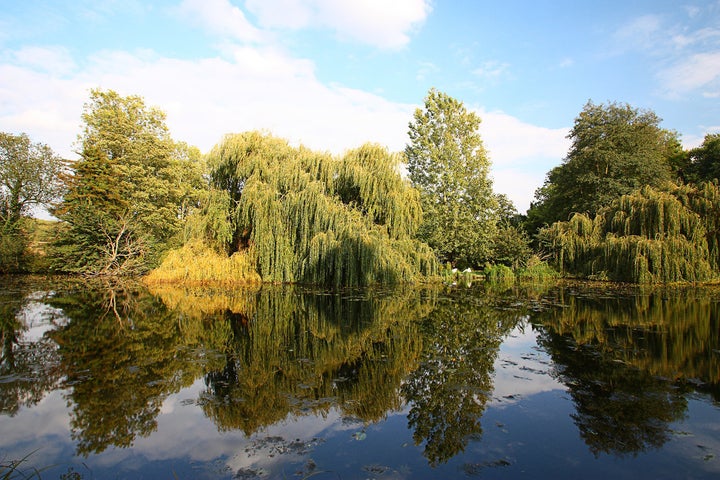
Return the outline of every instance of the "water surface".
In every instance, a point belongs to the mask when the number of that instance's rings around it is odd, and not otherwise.
[[[42,478],[380,478],[718,478],[720,468],[720,292],[708,288],[636,289],[570,284],[543,286],[408,287],[335,292],[299,287],[265,286],[254,291],[160,288],[149,291],[140,285],[8,277],[0,291],[1,368],[0,374],[0,474],[32,475],[39,471]]]

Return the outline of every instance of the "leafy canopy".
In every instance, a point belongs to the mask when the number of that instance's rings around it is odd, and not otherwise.
[[[481,120],[475,113],[467,111],[462,102],[432,88],[425,99],[424,109],[417,109],[409,126],[409,142],[405,149],[409,177],[415,187],[420,190],[424,221],[418,232],[418,238],[426,242],[434,249],[441,260],[460,265],[478,265],[491,254],[492,239],[496,228],[496,201],[489,176],[490,163],[478,131]]]
[[[378,145],[367,144],[348,152],[341,158],[311,151],[303,147],[293,148],[284,140],[257,132],[229,135],[208,154],[212,188],[225,194],[215,196],[215,208],[205,208],[213,221],[194,223],[204,224],[207,239],[208,225],[214,224],[230,234],[212,237],[215,242],[225,242],[224,249],[227,253],[241,252],[249,255],[264,282],[296,282],[350,286],[411,281],[433,274],[436,270],[434,256],[427,246],[412,238],[422,218],[418,193],[401,178],[399,171],[399,158]],[[224,216],[217,207],[225,204],[229,210]]]
[[[0,132],[0,273],[18,272],[30,270],[35,259],[40,258],[30,247],[35,223],[28,218],[36,207],[49,207],[62,195],[62,185],[59,178],[64,169],[64,161],[47,146],[41,143],[33,143],[25,133],[17,135]]]
[[[705,136],[702,145],[689,151],[687,155],[688,159],[687,164],[684,169],[684,176],[686,181],[694,183],[718,181],[720,178],[720,134],[709,134]]]
[[[593,217],[599,209],[621,196],[645,185],[658,187],[671,180],[673,172],[670,160],[676,156],[681,149],[676,133],[660,128],[660,119],[653,111],[636,109],[628,104],[613,103],[597,105],[589,101],[575,120],[574,125],[568,136],[572,143],[567,156],[562,164],[552,169],[548,174],[544,184],[535,194],[535,200],[528,214],[531,229],[560,220],[565,221],[574,213],[583,213]]]
[[[178,243],[185,217],[191,206],[197,202],[197,192],[205,187],[200,162],[200,154],[197,149],[172,140],[166,127],[164,113],[156,108],[148,108],[140,96],[123,97],[113,91],[93,90],[82,114],[84,128],[79,140],[81,157],[73,166],[73,174],[65,178],[67,193],[55,213],[66,225],[59,243],[59,268],[68,271],[96,274],[133,274],[147,270],[167,248]]]
[[[33,207],[42,206],[48,206],[62,195],[62,184],[58,179],[64,168],[64,161],[46,145],[41,143],[33,143],[25,133],[15,135],[8,133],[0,132],[0,223],[3,228],[15,225],[21,216],[28,215]]]
[[[578,276],[636,283],[699,282],[716,279],[720,261],[720,188],[714,183],[678,186],[668,183],[663,189],[657,189],[647,186],[619,198],[603,209],[592,219],[583,214],[575,214],[568,222],[557,222],[541,231],[539,236],[561,270]]]

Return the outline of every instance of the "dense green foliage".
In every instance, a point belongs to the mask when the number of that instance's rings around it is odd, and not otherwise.
[[[496,230],[492,240],[491,259],[493,263],[501,264],[517,270],[525,266],[532,255],[532,251],[530,247],[530,239],[521,224],[522,217],[518,213],[510,200],[503,194],[498,194],[496,197],[498,207],[497,211],[498,215],[498,221]]]
[[[646,185],[658,187],[674,178],[673,162],[682,150],[675,133],[660,128],[660,119],[651,111],[639,110],[627,104],[610,103],[606,105],[588,102],[575,121],[568,137],[572,142],[570,150],[562,164],[554,168],[548,173],[544,185],[535,193],[535,200],[528,213],[528,225],[531,232],[544,225],[559,221],[567,221],[574,212],[584,214],[592,218],[600,209],[621,196]]]
[[[547,249],[562,272],[585,277],[638,282],[702,281],[716,278],[720,269],[720,210],[716,185],[720,174],[720,134],[707,135],[701,147],[682,152],[676,133],[660,128],[660,120],[653,112],[618,103],[585,105],[568,136],[573,143],[563,163],[550,171],[525,219],[505,196],[494,194],[489,176],[490,162],[477,129],[482,120],[457,100],[432,88],[409,124],[409,140],[402,157],[370,143],[338,157],[291,146],[285,140],[256,132],[228,135],[203,159],[197,149],[171,139],[162,110],[147,107],[140,96],[123,97],[113,91],[93,90],[82,114],[83,128],[78,142],[80,158],[70,168],[45,145],[31,142],[27,135],[0,134],[0,273],[47,269],[90,275],[141,275],[162,264],[148,279],[148,283],[179,282],[184,284],[292,282],[345,286],[416,281],[436,276],[439,262],[449,265],[448,273],[471,267],[491,278],[547,279],[554,275],[543,260]],[[62,222],[40,228],[26,217],[37,206],[49,208]],[[532,254],[529,235],[537,232],[539,251]],[[399,173],[405,159],[410,182]],[[687,186],[673,186],[672,180],[687,181]],[[51,246],[45,244],[48,236],[58,237]]]
[[[460,267],[480,265],[491,256],[492,243],[497,223],[496,198],[493,194],[489,172],[490,162],[477,129],[481,121],[475,113],[467,111],[462,102],[432,88],[425,99],[424,109],[417,109],[409,126],[409,143],[405,149],[409,176],[414,186],[420,191],[424,220],[417,236],[433,248],[442,262],[449,262]]]
[[[64,167],[64,161],[51,150],[47,145],[40,143],[32,143],[29,137],[25,134],[16,135],[0,132],[0,225],[4,227],[16,223],[21,217],[30,213],[32,208],[39,206],[48,206],[59,197],[62,192],[62,185],[59,179]]]
[[[32,222],[25,221],[35,207],[49,207],[62,193],[62,184],[59,179],[64,167],[64,161],[46,145],[41,143],[32,143],[29,137],[25,134],[16,135],[0,132],[0,272],[18,272],[28,270],[30,261],[29,248],[32,235]]]
[[[199,151],[171,139],[164,121],[166,116],[158,109],[146,107],[143,100],[136,96],[123,97],[112,91],[93,90],[83,113],[84,128],[81,138],[81,158],[73,164],[73,174],[65,177],[67,191],[62,202],[53,213],[65,223],[58,246],[57,268],[64,271],[91,274],[132,274],[142,272],[156,264],[160,255],[169,247],[179,243],[185,217],[191,205],[197,202],[197,190],[204,188]]]
[[[399,175],[399,158],[380,146],[367,144],[338,158],[301,147],[293,148],[284,140],[256,132],[228,136],[208,154],[212,187],[228,195],[215,194],[214,208],[204,208],[207,220],[195,222],[197,229],[207,241],[209,231],[227,231],[227,235],[213,236],[228,254],[239,252],[248,254],[264,282],[298,282],[339,285],[362,285],[411,281],[435,274],[437,268],[433,252],[425,245],[413,238],[422,216],[418,194]],[[224,204],[230,208],[227,212],[216,207]]]
[[[541,231],[540,237],[545,246],[551,251],[558,266],[563,272],[586,277],[638,283],[689,282],[707,281],[717,277],[720,263],[720,190],[717,184],[707,183],[699,186],[677,186],[669,183],[662,191],[646,186],[628,195],[624,195],[599,212],[593,219],[583,214],[576,214],[568,222],[557,222]]]
[[[709,182],[715,180],[720,180],[720,134],[709,134],[705,136],[702,145],[688,152],[686,158],[687,160],[682,169],[682,173],[686,182],[698,183],[701,182]]]

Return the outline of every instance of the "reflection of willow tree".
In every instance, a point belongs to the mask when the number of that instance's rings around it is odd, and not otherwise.
[[[433,466],[444,462],[463,450],[469,439],[482,433],[480,419],[493,389],[492,376],[494,362],[504,335],[519,321],[518,311],[500,309],[479,298],[476,292],[457,292],[453,297],[439,300],[430,314],[423,322],[423,335],[424,349],[420,367],[412,373],[403,387],[403,394],[412,405],[409,415],[409,426],[415,429],[414,438],[417,444],[425,442],[425,455]]]
[[[560,376],[569,387],[577,408],[575,419],[583,437],[594,453],[636,454],[646,449],[663,445],[670,434],[669,423],[681,418],[686,408],[685,392],[689,384],[686,380],[699,381],[715,393],[720,382],[720,360],[715,352],[720,348],[720,305],[700,290],[658,291],[645,295],[584,298],[559,295],[566,308],[549,310],[534,318],[544,326],[543,342],[557,363],[563,366]]]
[[[28,302],[28,296],[32,291],[31,286],[16,278],[7,277],[3,279],[5,283],[0,291],[0,338],[2,350],[0,357],[0,414],[14,415],[23,406],[31,406],[40,402],[46,394],[58,384],[61,374],[58,368],[58,359],[54,343],[45,337],[39,339],[29,340],[23,338],[23,331],[28,328],[21,318],[21,312]]]
[[[62,368],[67,379],[70,400],[74,404],[71,425],[79,454],[99,453],[110,445],[126,447],[132,444],[137,435],[146,436],[156,430],[156,418],[166,396],[193,382],[200,372],[197,366],[189,362],[178,347],[185,345],[180,324],[175,315],[154,298],[135,286],[125,285],[90,286],[80,285],[77,290],[59,295],[51,301],[53,305],[63,309],[71,321],[51,334],[59,346]]]
[[[335,406],[347,415],[370,423],[383,418],[387,411],[400,408],[399,386],[408,371],[417,365],[422,345],[413,320],[427,314],[429,305],[418,290],[397,288],[390,291],[366,291],[341,294],[323,294],[319,292],[304,292],[294,287],[265,286],[249,298],[246,293],[243,298],[211,295],[201,300],[196,290],[189,292],[190,303],[200,315],[206,315],[214,308],[232,329],[232,340],[225,345],[225,365],[206,373],[207,390],[201,395],[200,401],[206,414],[213,419],[221,430],[240,429],[249,435],[261,428],[283,419],[289,414],[325,413]],[[178,302],[168,289],[157,293],[169,303]]]

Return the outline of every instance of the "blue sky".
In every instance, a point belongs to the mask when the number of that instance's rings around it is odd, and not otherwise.
[[[481,134],[490,155],[496,191],[507,194],[524,212],[548,170],[561,162],[568,150],[567,132],[586,102],[621,101],[659,114],[663,127],[678,131],[686,147],[698,145],[706,133],[720,131],[720,1],[651,1],[479,0],[206,0],[118,1],[0,0],[0,132],[24,132],[68,158],[74,158],[74,142],[80,130],[80,115],[90,89],[98,87],[143,96],[148,104],[165,110],[173,137],[208,151],[226,133],[260,129],[319,150],[340,153],[370,140],[400,152],[407,141],[407,125],[432,86],[458,99],[482,117]]]

